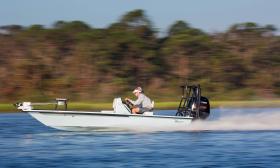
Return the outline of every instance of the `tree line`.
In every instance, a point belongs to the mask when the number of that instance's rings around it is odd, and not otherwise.
[[[178,20],[170,26],[167,33],[163,36],[159,36],[156,28],[143,10],[138,9],[124,14],[119,20],[105,28],[95,28],[81,21],[57,21],[50,28],[42,25],[33,25],[26,27],[15,25],[0,26],[0,101],[31,100],[47,100],[58,97],[67,97],[74,101],[106,101],[118,96],[131,96],[131,91],[137,86],[142,86],[147,94],[157,100],[176,100],[180,95],[180,86],[187,81],[191,83],[199,83],[202,87],[203,94],[213,99],[225,100],[242,99],[276,98],[280,96],[280,38],[276,33],[276,28],[272,25],[261,25],[252,22],[240,23],[232,25],[225,32],[209,33],[193,27],[185,21]]]

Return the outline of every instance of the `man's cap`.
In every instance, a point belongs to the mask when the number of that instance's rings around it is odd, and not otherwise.
[[[134,89],[133,93],[139,92],[138,93],[142,92],[142,88],[140,87],[138,87]]]

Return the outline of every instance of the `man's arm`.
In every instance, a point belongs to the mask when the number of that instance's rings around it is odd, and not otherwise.
[[[127,99],[134,105],[139,105],[143,102],[144,98],[144,96],[143,95],[139,95],[138,99],[135,101],[134,101],[130,99]]]

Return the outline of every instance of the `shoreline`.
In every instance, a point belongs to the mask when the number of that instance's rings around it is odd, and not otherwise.
[[[249,100],[247,101],[212,101],[210,102],[211,108],[259,108],[280,107],[280,100]],[[84,102],[70,102],[68,105],[68,110],[86,110],[91,111],[108,110],[112,110],[112,103],[104,103]],[[155,105],[155,109],[158,110],[171,110],[177,109],[179,102],[156,102]],[[16,112],[20,112],[11,104],[7,103],[0,103],[0,113]],[[53,109],[54,106],[44,106],[46,107],[42,109]]]

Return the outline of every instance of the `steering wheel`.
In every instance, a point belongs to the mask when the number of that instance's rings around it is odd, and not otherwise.
[[[126,100],[123,100],[125,101],[121,101],[129,108],[132,112],[132,110],[134,107],[134,106],[130,101]]]

